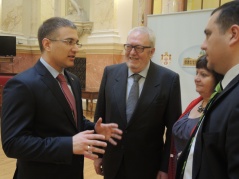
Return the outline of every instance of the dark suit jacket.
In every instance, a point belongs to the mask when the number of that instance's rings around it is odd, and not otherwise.
[[[8,157],[17,158],[17,168],[15,174],[15,178],[20,179],[67,179],[83,179],[83,161],[84,157],[80,155],[73,155],[72,136],[83,130],[94,128],[94,124],[84,118],[82,109],[81,88],[78,77],[66,71],[65,72],[74,93],[76,101],[78,122],[78,126],[75,125],[71,110],[63,93],[57,81],[43,65],[39,60],[36,65],[28,70],[17,75],[8,82],[4,88],[3,97],[2,120],[2,139],[3,149]]]
[[[160,170],[167,172],[170,147],[170,139],[172,126],[181,113],[181,103],[179,78],[178,74],[156,64],[152,62],[150,62],[149,70],[137,105],[134,113],[129,123],[127,125],[126,116],[126,89],[127,85],[128,69],[126,63],[110,66],[105,68],[100,88],[95,115],[95,120],[102,116],[104,122],[108,123],[113,122],[118,124],[119,128],[123,130],[123,136],[121,141],[118,141],[118,146],[113,146],[108,143],[103,159],[103,166],[105,179],[113,179],[116,175],[121,164],[123,163],[126,169],[126,176],[130,179],[155,179],[158,171]],[[166,143],[164,144],[163,138],[165,127],[167,127]]]
[[[238,97],[239,93],[239,76],[238,74],[218,96],[207,112],[203,123],[198,135],[196,142],[194,155],[193,168],[193,179],[235,179],[239,178],[239,101]],[[182,167],[183,160],[180,155],[180,159],[178,162],[177,177],[175,178],[180,179],[179,174]]]

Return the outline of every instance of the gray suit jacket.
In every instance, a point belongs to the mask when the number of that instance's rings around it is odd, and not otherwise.
[[[127,125],[126,116],[126,91],[128,72],[128,68],[125,63],[111,66],[105,68],[100,88],[95,115],[95,120],[102,116],[104,122],[108,123],[113,122],[118,124],[119,128],[123,130],[123,137],[121,141],[118,141],[118,145],[114,146],[110,144],[107,145],[106,152],[103,157],[103,166],[105,179],[113,179],[116,175],[121,165],[124,164],[126,171],[126,176],[130,178],[145,179],[155,179],[156,175],[159,170],[167,172],[170,146],[171,132],[172,126],[181,114],[181,102],[179,76],[175,72],[150,62],[149,70],[139,99],[135,110],[129,123]],[[163,139],[165,127],[167,127],[166,144]]]

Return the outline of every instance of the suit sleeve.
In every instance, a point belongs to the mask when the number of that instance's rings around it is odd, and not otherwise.
[[[164,150],[162,158],[163,159],[161,163],[160,170],[166,172],[167,174],[168,170],[168,165],[170,154],[170,147],[171,141],[172,127],[173,125],[177,120],[181,114],[181,94],[180,85],[179,76],[180,75],[176,74],[171,81],[171,85],[169,100],[167,104],[167,108],[166,112],[164,116],[164,122],[167,129],[166,132],[166,136],[165,141]]]

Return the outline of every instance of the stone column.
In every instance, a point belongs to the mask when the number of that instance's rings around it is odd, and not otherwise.
[[[86,88],[92,88],[97,89],[99,88],[103,72],[105,66],[124,62],[123,45],[126,41],[128,31],[132,28],[133,20],[133,10],[135,1],[123,0],[117,1],[119,0],[90,0],[90,20],[94,23],[91,35],[87,39],[87,44],[84,48],[86,57]]]

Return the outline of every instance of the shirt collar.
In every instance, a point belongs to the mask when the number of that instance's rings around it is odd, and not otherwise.
[[[147,74],[150,64],[150,62],[148,62],[147,66],[143,69],[145,70],[143,70],[139,73],[137,74],[140,74],[142,77],[146,78]],[[128,67],[128,78],[132,76],[134,74]]]
[[[229,70],[225,75],[222,81],[222,86],[224,90],[228,84],[239,74],[239,64],[236,65]]]
[[[40,60],[41,62],[47,69],[52,75],[55,79],[58,75],[60,73],[52,67],[41,57]],[[64,76],[64,68],[63,71],[61,72]]]

